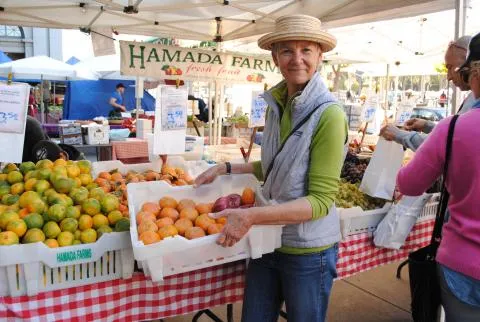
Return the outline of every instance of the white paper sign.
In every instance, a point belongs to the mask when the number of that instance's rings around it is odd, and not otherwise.
[[[377,110],[378,106],[378,100],[376,96],[377,95],[369,95],[369,97],[366,102],[364,106],[363,119],[364,122],[373,122],[375,119],[375,114]]]
[[[413,111],[403,111],[403,112],[399,114],[396,121],[396,125],[399,126],[403,126],[406,121],[410,119],[413,113]]]
[[[261,127],[265,125],[265,118],[266,112],[268,105],[261,95],[263,94],[263,91],[253,91],[252,96],[252,100],[250,116],[249,121],[249,127]]]
[[[132,117],[131,113],[125,112],[121,112],[121,117],[124,118],[130,118]]]
[[[153,150],[153,154],[183,154],[185,151],[185,141],[187,125],[187,115],[188,93],[186,88],[177,88],[174,86],[160,86],[157,90],[157,97],[156,102],[154,135]]]
[[[16,83],[9,85],[2,83],[0,85],[0,162],[12,162],[17,163],[22,162],[23,149],[25,133],[25,127],[30,86],[28,84]]]

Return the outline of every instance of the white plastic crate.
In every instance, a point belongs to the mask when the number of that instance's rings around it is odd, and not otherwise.
[[[136,214],[145,202],[158,202],[163,196],[169,196],[179,200],[186,198],[190,199],[198,203],[203,202],[213,202],[218,198],[233,193],[241,194],[244,188],[249,187],[256,191],[260,184],[253,175],[219,176],[213,183],[195,188],[189,186],[173,187],[161,181],[129,184],[128,189],[131,224],[130,231],[134,256],[144,271],[145,275],[150,276],[155,283],[161,281],[167,276],[248,258],[259,258],[264,254],[272,252],[281,246],[281,240],[282,226],[255,226],[251,228],[247,235],[232,247],[225,248],[216,244],[218,235],[212,235],[197,239],[189,240],[181,236],[177,236],[165,239],[157,243],[145,245],[138,238],[136,223]]]
[[[49,248],[43,243],[24,244],[0,247],[0,296],[16,296],[25,295],[32,296],[41,292],[74,287],[122,278],[129,278],[133,275],[134,261],[129,232],[105,233],[96,243],[56,248]]]
[[[341,222],[341,231],[343,239],[349,236],[367,232],[373,232],[377,227],[380,222],[388,212],[392,204],[390,203],[386,203],[383,208],[365,211],[359,207],[347,208],[338,208]],[[417,222],[434,219],[435,217],[440,194],[436,192],[426,204],[422,212],[418,217]]]
[[[162,165],[162,161],[159,159],[150,163],[132,164],[125,164],[118,160],[109,161],[95,162],[92,165],[92,176],[97,177],[100,172],[108,172],[117,168],[120,173],[125,174],[130,171],[143,172],[149,170],[157,171],[157,172],[161,171]],[[169,156],[166,163],[170,166],[181,168],[188,174],[194,178],[209,168],[209,164],[202,160],[196,161],[185,161],[182,157],[176,156]]]

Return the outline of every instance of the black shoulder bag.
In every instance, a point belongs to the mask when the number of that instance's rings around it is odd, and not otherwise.
[[[445,186],[447,176],[449,159],[450,160],[454,130],[458,115],[455,115],[450,122],[447,139],[446,152],[443,172],[442,187],[440,201],[437,209],[434,227],[430,244],[409,254],[408,261],[411,299],[412,317],[415,322],[433,322],[437,320],[437,313],[441,302],[440,295],[440,287],[437,272],[436,254],[441,241],[442,229],[449,198],[449,194]]]

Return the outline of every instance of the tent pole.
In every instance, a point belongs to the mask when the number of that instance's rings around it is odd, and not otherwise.
[[[41,75],[40,81],[41,79],[40,86],[40,97],[41,103],[40,101],[41,119],[41,123],[44,124],[45,122],[44,111],[44,107],[43,90],[43,75]]]
[[[388,110],[388,98],[389,86],[390,68],[390,64],[387,64],[386,73],[385,90],[385,103],[384,107],[385,111]]]
[[[217,132],[217,144],[219,145],[221,144],[222,132],[222,121],[224,106],[224,97],[225,85],[222,81],[220,84],[220,101],[218,115],[219,116],[217,122],[218,129]]]
[[[454,38],[455,40],[465,35],[465,28],[466,16],[468,4],[469,0],[455,0],[455,33]],[[456,114],[457,104],[460,100],[459,96],[460,92],[456,86],[452,85],[453,92],[452,95],[452,99],[451,114]]]
[[[208,133],[209,141],[209,145],[213,145],[212,142],[212,133],[212,108],[213,104],[212,89],[212,82],[209,81],[208,84],[208,98],[209,102],[208,115],[208,119],[209,135]]]

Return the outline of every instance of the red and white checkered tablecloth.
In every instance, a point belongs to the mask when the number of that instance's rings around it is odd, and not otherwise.
[[[223,265],[167,277],[162,284],[155,284],[141,273],[135,273],[131,279],[125,280],[120,279],[112,281],[67,289],[41,293],[35,296],[5,297],[0,297],[0,321],[67,321],[71,322],[82,321],[136,321],[153,320],[195,312],[212,307],[242,301],[246,266],[245,261],[239,261]]]
[[[191,313],[216,306],[242,301],[246,266],[245,260],[236,262],[172,276],[166,278],[163,284],[155,284],[140,273],[136,273],[132,279],[124,280],[117,280],[74,288],[41,293],[36,296],[0,297],[0,321],[89,321],[93,320],[112,321],[116,320],[131,321],[152,320]],[[434,223],[434,219],[415,224],[403,248],[399,250],[379,249],[374,246],[372,233],[364,233],[350,236],[340,243],[337,270],[340,279],[386,264],[407,258],[409,252],[424,246],[429,242]]]
[[[148,154],[148,144],[146,140],[133,139],[135,140],[120,141],[116,141],[112,142],[112,160],[116,160],[127,161],[130,159],[136,160],[139,159],[146,159],[146,162],[148,162],[149,155]]]
[[[417,223],[413,228],[406,241],[403,247],[399,250],[386,249],[376,248],[373,243],[373,233],[363,233],[350,236],[340,243],[339,248],[339,257],[337,265],[338,278],[345,278],[376,267],[393,262],[406,259],[409,253],[417,249],[427,245],[430,241],[434,223],[433,219]]]

